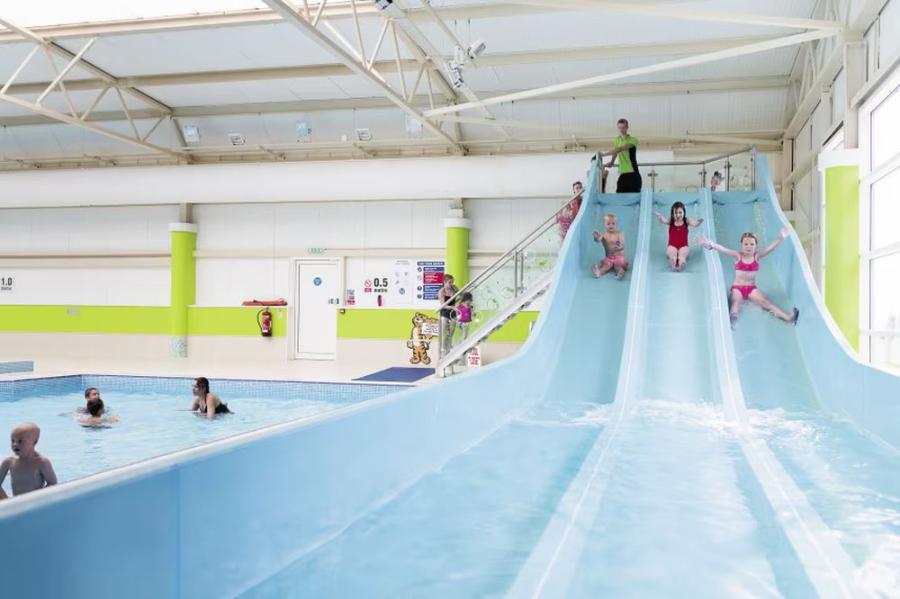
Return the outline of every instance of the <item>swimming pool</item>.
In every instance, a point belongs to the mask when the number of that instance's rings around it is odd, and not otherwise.
[[[192,378],[175,378],[84,375],[0,382],[0,430],[5,434],[20,422],[33,421],[41,428],[41,437],[36,449],[51,460],[60,483],[73,480],[143,460],[200,445],[267,426],[311,416],[394,392],[405,386],[238,380],[211,380],[211,388],[232,408],[233,414],[210,419],[199,417],[190,412]],[[75,420],[75,408],[84,406],[83,390],[88,387],[97,387],[110,410],[121,421],[117,424],[106,428],[83,427]]]

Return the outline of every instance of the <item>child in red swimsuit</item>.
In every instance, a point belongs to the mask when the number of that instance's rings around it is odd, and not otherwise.
[[[686,207],[682,202],[678,201],[671,205],[670,216],[667,220],[660,212],[655,212],[656,218],[660,223],[669,227],[667,248],[666,253],[671,270],[678,272],[683,271],[686,267],[686,262],[689,252],[689,227],[696,227],[703,223],[703,218],[693,219],[686,218]]]
[[[795,325],[799,316],[799,310],[794,306],[790,315],[784,312],[759,291],[755,284],[756,273],[759,269],[758,259],[772,252],[789,235],[786,227],[781,229],[779,237],[766,247],[761,250],[757,251],[757,237],[752,233],[744,233],[740,238],[741,247],[740,251],[727,248],[702,237],[698,240],[705,249],[713,249],[734,258],[735,280],[729,291],[730,301],[730,316],[732,327],[735,323],[741,307],[744,300],[750,300],[784,321]]]

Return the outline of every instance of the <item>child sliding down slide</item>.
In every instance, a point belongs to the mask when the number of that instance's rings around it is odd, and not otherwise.
[[[729,291],[730,305],[730,318],[732,326],[735,325],[742,303],[748,299],[787,323],[796,324],[799,316],[799,311],[795,306],[790,315],[775,305],[756,287],[755,280],[759,267],[759,259],[772,252],[789,234],[787,227],[781,229],[779,237],[766,247],[761,250],[757,251],[757,236],[750,232],[743,233],[740,239],[741,249],[737,251],[720,245],[702,237],[699,238],[699,243],[708,250],[715,250],[734,258],[735,280]]]

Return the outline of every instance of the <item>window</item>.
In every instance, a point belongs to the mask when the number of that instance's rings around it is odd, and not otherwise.
[[[900,1],[896,0],[892,0],[886,4],[880,15],[878,21],[879,27],[878,68],[884,68],[889,66],[892,62],[900,53]]]
[[[874,183],[871,187],[870,204],[870,221],[871,231],[870,250],[877,250],[896,243],[900,243],[900,229],[897,225],[900,221],[900,168]],[[896,278],[900,281],[900,269],[896,273]]]
[[[876,170],[891,158],[900,153],[900,144],[895,133],[900,130],[900,92],[896,90],[871,112],[871,170]]]

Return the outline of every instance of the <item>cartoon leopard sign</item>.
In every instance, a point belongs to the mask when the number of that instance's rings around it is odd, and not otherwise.
[[[439,323],[437,319],[429,317],[417,311],[412,318],[412,326],[409,339],[406,344],[408,348],[413,352],[409,360],[411,364],[423,364],[427,365],[431,363],[431,359],[428,353],[431,340],[438,334],[439,328]]]

